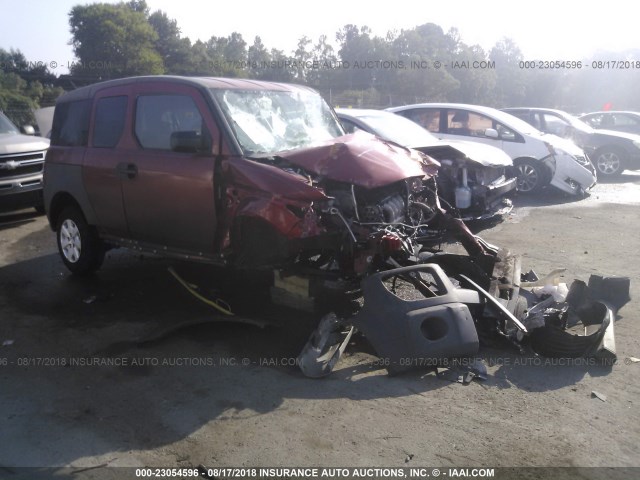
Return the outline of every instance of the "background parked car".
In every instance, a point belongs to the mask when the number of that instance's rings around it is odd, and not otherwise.
[[[626,132],[631,133],[640,134],[640,112],[628,111],[602,111],[585,114],[578,117],[594,129],[602,129]]]
[[[457,140],[445,142],[439,139],[420,126],[401,116],[385,111],[365,109],[337,109],[336,112],[346,132],[351,133],[360,130],[373,134],[385,140],[418,150],[438,160],[441,164],[437,177],[438,193],[449,205],[458,209],[463,220],[481,220],[506,215],[512,208],[512,204],[505,196],[516,189],[516,179],[511,158],[501,150],[487,145]]]
[[[561,110],[538,108],[508,108],[503,110],[529,123],[543,132],[553,134],[571,140],[584,150],[597,168],[598,175],[602,177],[614,177],[619,175],[626,169],[640,169],[640,136],[628,133],[600,130],[595,130],[579,119]]]
[[[464,104],[434,103],[394,107],[387,110],[409,118],[442,139],[463,139],[486,144],[503,149],[511,158],[518,171],[518,190],[522,192],[536,192],[549,184],[565,192],[572,194],[581,194],[595,185],[596,181],[595,170],[582,150],[573,143],[555,136],[542,133],[529,124],[509,114],[493,108]]]
[[[43,212],[42,181],[45,153],[49,145],[49,140],[33,136],[33,127],[24,127],[25,132],[29,132],[29,135],[21,134],[19,130],[5,115],[0,112],[0,211],[7,211],[30,207],[35,207],[38,211]]]

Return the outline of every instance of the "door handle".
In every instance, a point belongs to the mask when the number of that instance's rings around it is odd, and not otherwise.
[[[116,168],[117,173],[119,178],[126,179],[132,179],[136,177],[138,173],[138,169],[136,165],[132,163],[119,163]]]

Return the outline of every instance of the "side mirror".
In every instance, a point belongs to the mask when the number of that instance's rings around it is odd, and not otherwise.
[[[203,136],[198,131],[178,131],[172,133],[170,139],[170,146],[172,151],[187,153],[194,153],[208,151],[211,147],[211,143],[208,139],[208,135]]]
[[[29,125],[23,125],[21,129],[22,133],[26,135],[31,135],[31,136],[35,135],[35,130],[33,126]]]
[[[499,135],[497,130],[492,128],[486,128],[484,132],[484,136],[488,138],[497,139],[499,138]]]

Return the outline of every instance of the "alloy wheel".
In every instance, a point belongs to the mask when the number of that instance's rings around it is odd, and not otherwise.
[[[60,231],[60,244],[64,256],[70,263],[75,263],[79,260],[82,248],[81,236],[78,227],[74,221],[70,219],[66,219],[62,224]]]
[[[609,151],[600,154],[597,158],[596,164],[599,173],[606,175],[613,175],[619,172],[621,164],[620,156],[615,152]]]
[[[525,163],[525,164],[518,165],[517,189],[522,192],[530,192],[535,189],[539,182],[539,174],[536,168],[531,165]]]

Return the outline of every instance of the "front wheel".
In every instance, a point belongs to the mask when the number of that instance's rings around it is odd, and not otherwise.
[[[103,263],[105,252],[104,246],[95,229],[87,223],[81,211],[76,206],[69,206],[64,209],[58,219],[56,233],[58,249],[64,264],[73,274],[84,275],[96,271]]]
[[[599,176],[612,178],[620,175],[624,169],[622,153],[612,148],[606,148],[596,152],[594,162]]]
[[[517,191],[523,193],[532,193],[538,191],[547,183],[544,167],[540,162],[534,160],[525,159],[521,160],[516,160],[515,164],[517,175]]]

